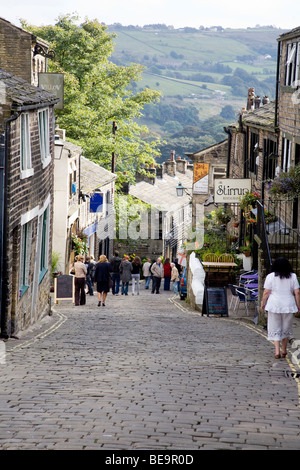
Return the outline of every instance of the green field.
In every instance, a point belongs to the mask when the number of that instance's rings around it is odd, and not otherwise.
[[[274,99],[275,95],[277,52],[277,38],[286,31],[273,28],[259,28],[234,30],[228,29],[215,31],[211,30],[178,30],[156,25],[152,27],[125,27],[109,26],[109,32],[116,33],[114,53],[110,59],[118,65],[142,64],[145,68],[141,80],[137,84],[137,89],[149,88],[158,90],[162,93],[161,104],[167,106],[173,106],[173,112],[176,107],[190,109],[194,117],[195,107],[198,113],[198,122],[192,122],[193,126],[199,129],[199,135],[201,135],[201,123],[215,117],[216,126],[208,136],[219,140],[225,121],[220,120],[220,114],[225,106],[230,106],[234,112],[233,119],[246,104],[248,88],[253,87],[260,96],[268,95],[270,99]],[[168,118],[166,111],[160,107],[160,116],[151,117],[151,113],[146,112],[143,121],[151,131],[161,135],[165,139],[172,141],[177,136],[169,135],[167,130]],[[183,128],[192,124],[179,112],[181,120],[171,111],[169,121],[175,122]],[[197,146],[197,139],[193,142]]]

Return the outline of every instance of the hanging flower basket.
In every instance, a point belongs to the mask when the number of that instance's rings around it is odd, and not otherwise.
[[[81,238],[77,235],[72,235],[72,241],[74,250],[78,255],[80,254],[85,255],[88,251],[87,241],[87,237],[85,234],[81,234]]]
[[[300,165],[297,165],[286,172],[282,172],[278,177],[273,180],[268,182],[269,193],[276,199],[285,198],[283,199],[290,200],[296,198],[300,196]]]

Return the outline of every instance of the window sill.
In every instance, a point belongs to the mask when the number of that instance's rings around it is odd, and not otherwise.
[[[44,159],[42,159],[42,166],[44,170],[50,163],[51,161],[51,155],[49,155]]]
[[[32,167],[31,169],[23,170],[21,170],[20,179],[25,179],[30,177],[34,175],[34,170]]]
[[[19,290],[19,300],[20,300],[29,288],[29,286],[21,286]]]
[[[47,267],[46,269],[45,267],[41,272],[40,270],[39,279],[39,284],[40,284],[48,271]]]

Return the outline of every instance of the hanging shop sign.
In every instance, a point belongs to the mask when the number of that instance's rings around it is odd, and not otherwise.
[[[214,203],[239,203],[241,197],[243,197],[246,193],[251,191],[251,179],[238,179],[232,178],[234,179],[215,179],[214,184]]]
[[[209,164],[207,163],[194,163],[193,187],[193,194],[208,194],[209,190],[209,182],[208,178],[209,174]]]
[[[103,193],[97,192],[95,192],[90,198],[90,212],[93,213],[103,212]]]
[[[39,87],[51,93],[61,100],[55,105],[55,109],[64,109],[64,73],[47,73],[42,72],[38,74],[38,82]]]

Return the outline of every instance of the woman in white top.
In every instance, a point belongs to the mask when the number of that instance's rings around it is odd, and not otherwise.
[[[296,312],[300,310],[300,294],[299,283],[296,275],[293,271],[290,262],[285,258],[279,258],[273,263],[272,272],[266,278],[264,286],[264,291],[261,304],[261,309],[268,311],[268,341],[274,341],[275,351],[275,358],[286,357],[287,353],[287,347],[288,339],[292,337],[292,327],[293,317]],[[280,351],[280,340],[282,343],[282,354]]]

